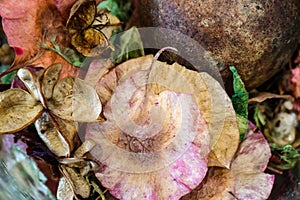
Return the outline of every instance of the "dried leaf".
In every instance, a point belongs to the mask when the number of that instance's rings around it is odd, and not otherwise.
[[[74,146],[74,139],[77,133],[77,131],[76,127],[73,123],[64,121],[59,119],[60,118],[51,119],[48,114],[44,112],[42,116],[35,122],[35,126],[40,137],[48,148],[57,156],[60,157],[62,156],[67,157],[71,155],[71,151],[73,150]]]
[[[252,124],[250,124],[251,129],[246,133],[244,141],[242,141],[231,165],[231,169],[210,168],[206,181],[202,182],[200,186],[182,199],[183,200],[200,200],[205,199],[209,200],[230,199],[267,199],[272,189],[274,179],[274,175],[271,175],[263,173],[267,166],[271,153],[269,145],[260,131],[255,131],[256,127]]]
[[[170,65],[156,60],[149,78],[150,83],[155,83],[151,85],[151,91],[157,94],[165,90],[170,90],[181,93],[193,94],[193,97],[197,103],[204,118],[207,122],[209,126],[211,138],[211,142],[210,145],[212,150],[210,154],[209,165],[214,166],[229,167],[232,158],[237,148],[239,141],[239,133],[237,127],[235,112],[229,98],[223,88],[212,77],[205,73],[199,73],[189,70],[188,70],[177,64]],[[103,106],[109,101],[118,84],[138,71],[148,69],[152,62],[154,56],[145,56],[136,59],[132,59],[123,63],[116,68],[112,70],[100,80],[96,86],[96,88]]]
[[[198,108],[191,95],[187,94],[179,94],[169,91],[163,91],[159,95],[153,94],[149,94],[146,104],[144,100],[146,70],[133,75],[118,86],[110,101],[106,104],[104,115],[108,121],[101,123],[89,123],[86,138],[93,140],[98,145],[91,152],[101,165],[106,166],[96,173],[97,177],[104,186],[116,197],[122,199],[151,199],[154,197],[160,199],[177,199],[186,194],[200,183],[204,177],[207,169],[207,159],[209,151],[209,139],[208,128]]]
[[[63,174],[67,181],[70,185],[75,195],[80,195],[81,198],[88,198],[90,194],[90,188],[87,182],[81,174],[77,172],[76,171],[75,169],[62,165],[60,165],[60,170],[62,174]]]
[[[253,97],[250,99],[248,101],[249,104],[256,103],[260,103],[265,101],[269,99],[280,99],[293,100],[293,97],[290,95],[280,95],[272,93],[266,92],[262,92],[258,93],[255,97]]]
[[[21,130],[32,123],[41,115],[43,110],[43,106],[36,101],[29,93],[23,90],[15,88],[17,89],[10,89],[0,93],[0,120],[1,118],[0,125],[0,134],[7,133],[12,133]]]
[[[56,61],[60,61],[67,65],[65,67],[67,71],[71,66],[53,52],[43,51],[39,44],[40,41],[46,42],[51,40],[55,35],[58,40],[58,43],[68,46],[69,41],[66,27],[64,26],[65,22],[55,6],[52,0],[42,0],[34,1],[26,0],[21,2],[4,0],[0,4],[0,15],[2,16],[3,28],[7,36],[8,43],[15,49],[16,55],[15,60],[11,68],[9,68],[7,72],[13,71],[29,64],[36,65],[36,64],[45,67],[49,66]],[[16,31],[16,26],[19,29]]]
[[[101,54],[106,49],[111,46],[107,38],[111,37],[112,31],[117,28],[120,22],[118,20],[116,24],[114,24],[117,19],[105,11],[101,11],[97,12],[96,3],[95,1],[85,0],[81,0],[76,2],[73,6],[71,10],[70,16],[67,22],[67,26],[71,35],[71,41],[72,45],[76,48],[76,50],[85,56],[97,56]],[[110,26],[110,28],[105,30],[105,26]]]
[[[56,115],[63,119],[69,120],[82,121],[96,121],[98,118],[102,110],[102,106],[98,96],[94,88],[90,86],[80,79],[75,78],[71,77],[67,77],[57,82],[55,86],[53,92],[52,98],[48,102],[48,108]]]
[[[46,70],[44,73],[43,79],[42,82],[42,92],[44,96],[46,99],[50,99],[52,97],[53,89],[56,84],[58,80],[62,69],[62,65],[59,63],[60,64],[55,64],[46,69]]]
[[[41,75],[44,71],[42,70],[34,73],[30,70],[27,68],[23,68],[19,70],[18,69],[17,75],[25,85],[34,98],[38,101],[41,101],[43,98],[40,93],[39,90],[38,85],[39,87],[39,79]]]

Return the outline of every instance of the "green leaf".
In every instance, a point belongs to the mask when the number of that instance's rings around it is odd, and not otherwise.
[[[51,47],[46,44],[42,42],[40,42],[40,46],[45,49],[55,52],[65,59],[68,62],[74,66],[79,67],[81,66],[85,58],[83,55],[79,54],[78,54],[72,49],[67,47],[59,46],[58,43],[57,44],[54,38],[51,42],[53,46],[54,47]]]
[[[111,13],[113,15],[117,17],[123,22],[125,23],[129,21],[131,14],[131,6],[130,2],[122,0],[105,0],[100,3],[97,8],[98,10],[105,9],[109,10]]]
[[[239,75],[238,72],[234,66],[232,66],[229,68],[233,74],[233,82],[234,94],[232,97],[232,102],[237,115],[239,131],[240,131],[240,136],[242,140],[243,138],[245,133],[247,132],[248,128],[248,103],[249,95],[242,80]]]
[[[12,81],[16,74],[16,71],[12,71],[14,72],[11,72],[6,75],[2,77],[1,76],[0,82],[3,84],[11,84]],[[9,66],[1,66],[0,64],[1,69],[0,67],[0,72],[4,72],[8,67],[9,69]]]
[[[20,200],[37,199],[46,199],[55,200],[55,198],[51,192],[45,184],[47,179],[44,175],[39,169],[36,163],[31,159],[18,147],[12,146],[10,154],[6,153],[1,155],[0,164],[1,169],[0,172],[0,187],[2,188],[0,191],[0,199],[16,199]]]
[[[117,64],[132,58],[136,58],[145,55],[141,38],[137,28],[136,27],[132,27],[132,28],[126,31],[120,36],[119,47],[117,47],[113,54],[113,60],[115,64]]]
[[[300,155],[296,149],[295,149],[290,145],[281,146],[276,144],[277,143],[270,143],[271,150],[274,151],[279,151],[280,153],[280,157],[283,162],[281,164],[275,165],[273,166],[279,169],[285,170],[293,168],[297,162]]]

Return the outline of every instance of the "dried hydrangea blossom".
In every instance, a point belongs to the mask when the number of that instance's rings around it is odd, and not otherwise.
[[[251,123],[249,123],[250,130],[246,133],[244,141],[240,144],[239,148],[231,165],[231,169],[211,168],[206,178],[197,189],[193,191],[181,200],[212,200],[216,199],[229,200],[241,199],[242,200],[267,199],[271,192],[274,180],[274,175],[271,175],[264,173],[271,155],[270,147],[268,143],[261,132],[256,130],[256,127]]]
[[[146,73],[143,71],[135,74],[120,84],[116,89],[111,99],[106,105],[104,109],[104,115],[108,121],[101,123],[94,123],[88,124],[86,138],[94,141],[98,145],[90,152],[98,161],[102,167],[96,173],[97,177],[105,187],[109,190],[111,194],[120,199],[178,199],[182,196],[188,193],[200,183],[206,174],[207,168],[207,160],[209,152],[209,140],[208,127],[191,95],[187,94],[180,94],[170,91],[164,91],[157,95],[152,93],[145,95],[146,89],[145,77]]]

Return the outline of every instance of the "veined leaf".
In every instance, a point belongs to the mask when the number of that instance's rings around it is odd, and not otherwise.
[[[102,110],[102,106],[97,93],[94,88],[87,84],[83,81],[79,79],[70,77],[66,77],[58,82],[55,86],[53,92],[52,98],[48,102],[48,108],[56,115],[63,119],[79,121],[97,121],[98,118]]]
[[[16,88],[14,89],[10,89],[0,93],[0,134],[7,133],[13,133],[23,129],[24,128],[35,121],[42,113],[43,109],[43,106],[37,102],[35,98],[33,97],[27,92],[21,89]]]

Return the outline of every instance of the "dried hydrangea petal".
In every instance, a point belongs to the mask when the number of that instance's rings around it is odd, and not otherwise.
[[[111,193],[118,198],[127,199],[150,199],[154,197],[161,199],[177,199],[187,193],[201,182],[205,175],[207,168],[207,159],[209,151],[209,139],[208,128],[205,121],[201,116],[198,106],[193,100],[192,95],[186,94],[179,94],[169,91],[163,91],[159,95],[149,94],[148,98],[145,102],[145,80],[146,71],[134,75],[119,85],[116,89],[109,103],[107,103],[104,112],[107,121],[102,123],[93,123],[88,125],[86,138],[94,141],[97,145],[91,152],[101,165],[104,165],[96,175],[103,185],[109,189]]]

